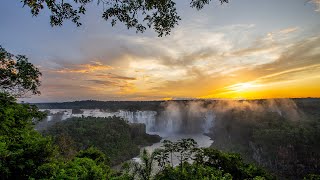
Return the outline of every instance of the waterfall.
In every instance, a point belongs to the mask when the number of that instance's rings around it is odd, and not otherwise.
[[[81,109],[82,113],[77,114],[73,114],[71,109],[42,109],[42,111],[48,111],[49,113],[46,119],[47,121],[54,120],[65,120],[72,117],[86,117],[90,116],[95,117],[109,117],[116,116],[122,118],[130,123],[142,123],[146,125],[146,129],[147,133],[153,133],[158,132],[164,134],[194,133],[208,133],[213,124],[215,116],[214,112],[210,111],[191,111],[189,112],[179,107],[174,106],[168,108],[165,110],[160,112],[152,111],[130,111],[120,110],[115,112],[111,112],[98,109]]]
[[[211,128],[214,126],[214,120],[216,116],[215,115],[213,111],[208,111],[205,115],[203,126],[202,126],[204,133],[209,133]]]
[[[120,110],[116,116],[120,117],[126,120],[131,123],[142,123],[146,125],[146,129],[147,133],[156,131],[155,130],[155,122],[157,114],[157,112],[155,111],[126,111]]]

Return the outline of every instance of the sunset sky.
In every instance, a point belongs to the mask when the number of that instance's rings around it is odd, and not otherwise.
[[[177,8],[182,20],[172,32],[170,36],[160,37],[151,29],[142,34],[136,34],[135,30],[127,30],[121,23],[113,27],[101,18],[103,8],[95,3],[89,5],[87,15],[82,17],[83,26],[77,27],[68,21],[61,27],[51,28],[47,12],[43,12],[37,17],[32,17],[28,8],[23,8],[19,0],[1,0],[0,13],[0,44],[10,52],[16,54],[24,54],[28,56],[31,62],[38,66],[43,74],[42,78],[41,95],[27,99],[28,102],[49,102],[83,100],[89,99],[102,100],[151,100],[197,98],[270,98],[305,97],[320,97],[320,0],[231,0],[229,4],[221,5],[217,2],[209,5],[200,11],[189,7],[190,0],[177,0]]]

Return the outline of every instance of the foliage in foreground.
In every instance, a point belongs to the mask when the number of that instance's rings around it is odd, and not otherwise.
[[[33,65],[33,64],[29,62],[27,57],[23,55],[14,55],[8,52],[0,45],[0,92],[6,93],[10,93],[11,96],[20,97],[25,96],[29,91],[32,94],[40,94],[38,88],[40,85],[40,79],[41,73],[38,68]]]
[[[239,155],[235,154],[224,153],[218,150],[207,148],[198,148],[196,142],[192,139],[183,139],[176,142],[172,142],[167,140],[163,142],[162,148],[156,150],[150,154],[145,150],[141,152],[140,161],[131,162],[125,166],[122,177],[125,179],[141,179],[145,180],[152,179],[167,180],[181,179],[185,180],[190,179],[251,179],[275,179],[262,169],[250,164],[244,163]]]
[[[83,179],[94,177],[98,177],[95,179],[106,179],[110,169],[107,165],[105,155],[98,150],[91,148],[85,151],[80,151],[75,158],[68,161],[65,161],[59,158],[57,147],[53,145],[51,139],[48,137],[44,137],[38,132],[34,130],[34,124],[37,119],[43,118],[43,114],[38,111],[36,107],[23,104],[19,104],[15,102],[15,99],[7,94],[0,93],[0,175],[1,179],[26,179],[30,178],[41,179],[53,178],[68,179],[76,177]]]
[[[175,0],[126,0],[122,1],[116,0],[97,0],[98,4],[103,4],[103,11],[102,18],[106,20],[110,20],[112,27],[118,22],[123,23],[128,29],[131,28],[136,29],[137,32],[144,32],[148,26],[148,28],[153,28],[156,33],[161,36],[170,34],[171,30],[176,26],[181,19],[177,12]],[[96,1],[90,0],[74,0],[70,1],[56,0],[20,0],[24,6],[29,7],[33,16],[37,16],[44,8],[49,10],[50,18],[50,24],[53,26],[62,26],[65,20],[70,20],[78,26],[81,26],[80,17],[85,14],[87,5]],[[198,10],[202,9],[205,5],[209,4],[211,0],[191,0],[190,6]],[[220,4],[227,3],[230,0],[219,0]]]
[[[47,137],[43,137],[40,133],[34,130],[34,124],[46,115],[39,111],[36,106],[31,106],[27,104],[17,104],[15,97],[20,97],[29,92],[33,94],[39,94],[38,87],[40,84],[39,78],[41,74],[37,68],[31,64],[25,56],[15,56],[9,53],[0,46],[0,179],[78,179],[87,179],[91,178],[100,179],[106,179],[109,169],[102,160],[105,159],[104,154],[94,149],[88,149],[88,151],[79,152],[76,157],[68,161],[61,160],[56,147],[52,143],[51,138]]]

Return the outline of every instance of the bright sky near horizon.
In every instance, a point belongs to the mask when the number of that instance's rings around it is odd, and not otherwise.
[[[2,0],[0,4],[0,44],[8,51],[14,54],[25,54],[43,72],[41,89],[42,94],[25,100],[29,102],[49,102],[83,100],[87,99],[104,100],[149,100],[195,98],[277,98],[300,97],[320,97],[320,0],[309,1],[305,0],[232,0],[227,4],[212,3],[200,11],[190,8],[189,4],[190,0],[182,1],[177,0],[177,8],[182,20],[169,36],[158,38],[151,28],[142,34],[136,34],[134,30],[128,30],[122,25],[118,24],[114,27],[101,18],[102,7],[92,3],[89,8],[86,16],[82,17],[81,21],[83,25],[79,28],[67,21],[62,27],[50,27],[48,13],[43,12],[37,17],[32,17],[28,8],[23,8],[19,0]]]

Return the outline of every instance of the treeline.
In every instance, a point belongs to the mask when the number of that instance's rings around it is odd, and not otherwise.
[[[226,151],[240,153],[247,161],[254,162],[266,168],[281,177],[291,179],[301,179],[309,174],[320,174],[320,105],[319,100],[314,99],[306,100],[295,100],[297,106],[294,111],[275,112],[269,111],[262,111],[255,109],[246,109],[232,108],[223,113],[217,114],[215,125],[210,136],[215,140],[212,147]]]
[[[152,135],[146,134],[146,126],[143,124],[129,124],[124,120],[118,117],[97,118],[95,117],[84,117],[80,118],[72,118],[62,121],[57,122],[43,131],[43,135],[52,136],[55,144],[59,147],[59,152],[67,159],[72,159],[78,151],[86,149],[90,147],[95,147],[102,151],[110,160],[110,165],[117,165],[136,156],[138,156],[140,151],[140,147],[150,145],[160,141],[161,137],[157,135]]]
[[[36,105],[38,108],[43,109],[107,109],[111,111],[126,110],[130,111],[145,110],[151,110],[156,111],[160,109],[161,109],[161,103],[165,101],[103,101],[87,100],[85,101],[64,102],[58,103],[37,103],[33,105]]]
[[[78,109],[76,110],[83,109],[107,109],[112,111],[125,110],[132,111],[143,110],[147,110],[158,111],[163,109],[163,105],[165,101],[105,101],[87,100],[80,101],[53,103],[33,103],[40,109]],[[320,98],[291,98],[299,107],[303,108],[314,107],[314,105],[320,103]],[[190,102],[195,101],[202,102],[205,107],[211,106],[216,104],[220,101],[224,101],[225,100],[206,100],[196,99],[194,100],[172,100],[169,102],[174,102],[186,105]],[[269,100],[262,99],[258,100],[227,100],[225,101],[243,102],[243,101],[254,102],[262,104]]]

